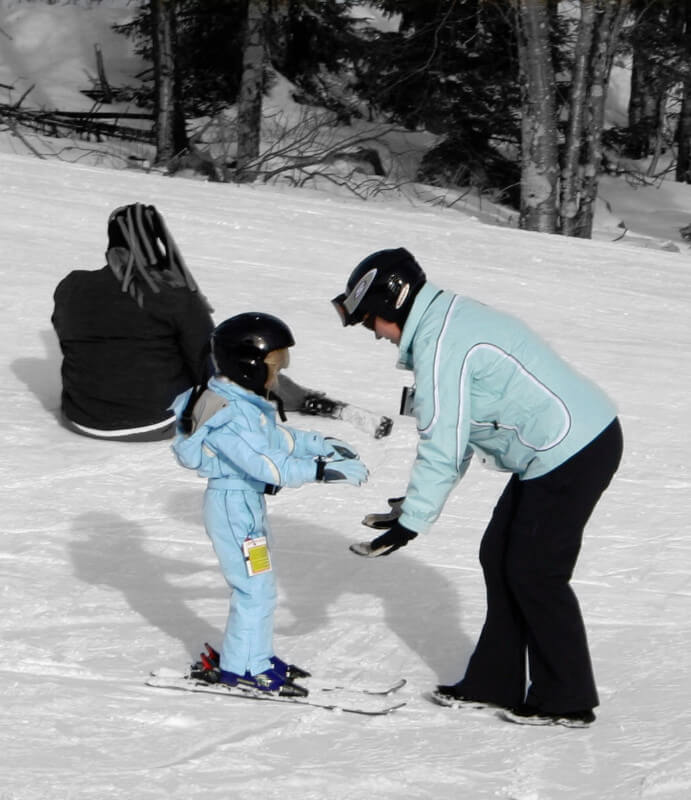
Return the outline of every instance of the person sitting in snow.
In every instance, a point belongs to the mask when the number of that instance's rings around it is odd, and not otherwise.
[[[275,388],[280,371],[289,365],[289,349],[295,342],[289,327],[277,317],[263,313],[244,313],[226,320],[215,329],[209,342],[215,374],[204,387],[189,391],[177,399],[174,406],[180,429],[172,447],[179,463],[208,479],[204,502],[204,523],[232,593],[229,613],[220,655],[211,647],[192,671],[192,677],[212,682],[221,682],[251,692],[273,692],[285,695],[307,695],[307,691],[294,680],[308,673],[277,658],[273,648],[273,619],[276,602],[275,580],[271,564],[269,536],[266,513],[266,494],[275,494],[282,486],[297,487],[312,481],[347,483],[358,486],[367,480],[367,469],[350,445],[335,439],[278,425],[274,406],[266,399]]]
[[[63,353],[61,410],[64,424],[72,431],[90,437],[123,441],[153,441],[174,437],[177,423],[170,407],[176,395],[210,377],[207,343],[214,326],[211,307],[199,290],[159,212],[153,206],[136,203],[113,210],[107,226],[106,266],[96,271],[75,270],[63,279],[55,289],[52,321]],[[281,374],[275,395],[280,410],[339,417],[345,404],[302,386]],[[391,419],[353,408],[351,415],[341,414],[378,438],[391,432]]]
[[[176,396],[202,379],[206,368],[203,350],[214,326],[209,304],[199,290],[156,208],[138,203],[115,210],[108,219],[106,266],[96,271],[76,270],[67,275],[55,289],[52,321],[63,353],[61,410],[64,424],[72,431],[89,437],[130,441],[151,441],[173,437],[176,419],[169,407]]]
[[[403,501],[388,516],[388,530],[371,541],[350,546],[356,554],[369,557],[388,556],[428,529],[439,516],[449,494],[463,476],[474,453],[487,465],[512,473],[481,542],[480,556],[487,592],[487,614],[480,638],[460,682],[437,687],[435,699],[445,705],[480,704],[499,706],[510,721],[534,724],[590,725],[598,700],[582,616],[570,582],[587,520],[618,467],[622,453],[622,434],[614,405],[600,389],[565,363],[543,340],[516,318],[433,285],[406,248],[381,250],[365,258],[349,276],[345,292],[332,300],[345,325],[361,324],[399,347],[398,366],[415,371],[415,388],[406,394],[420,434],[417,454]],[[530,683],[526,688],[526,654]]]

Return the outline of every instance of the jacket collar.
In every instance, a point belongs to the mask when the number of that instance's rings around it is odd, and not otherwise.
[[[399,356],[397,364],[399,369],[413,370],[412,347],[415,335],[424,314],[435,299],[441,294],[442,289],[427,281],[419,291],[414,301],[402,332],[399,347]]]
[[[240,398],[256,406],[264,413],[275,413],[275,407],[266,399],[243,387],[238,384],[219,376],[215,376],[210,379],[208,383],[208,387],[221,396],[230,400],[235,400]]]

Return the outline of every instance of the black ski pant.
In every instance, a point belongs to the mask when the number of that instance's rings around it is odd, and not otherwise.
[[[501,496],[481,542],[480,556],[487,592],[487,611],[485,623],[463,679],[457,684],[465,697],[494,703],[504,707],[516,707],[524,702],[540,711],[558,713],[590,709],[599,704],[581,612],[570,581],[580,548],[585,523],[618,467],[623,445],[620,423],[616,418],[596,439],[562,465],[542,477],[521,481],[514,474]],[[530,684],[526,690],[526,653]]]

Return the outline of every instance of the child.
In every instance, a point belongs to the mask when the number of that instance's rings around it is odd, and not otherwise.
[[[368,471],[353,449],[341,441],[277,425],[275,407],[266,399],[275,386],[279,371],[289,364],[289,349],[295,342],[289,329],[280,319],[264,313],[245,313],[226,320],[213,331],[210,342],[211,356],[215,372],[206,389],[191,390],[177,398],[174,408],[179,422],[179,432],[172,447],[180,464],[209,479],[204,502],[205,525],[232,593],[224,640],[217,664],[214,650],[210,648],[211,662],[203,657],[201,668],[193,671],[194,676],[212,682],[219,681],[254,692],[258,690],[286,695],[307,695],[307,690],[294,682],[294,677],[308,674],[283,662],[273,652],[273,617],[276,601],[275,582],[270,559],[265,494],[275,494],[282,486],[297,487],[312,480],[360,485],[367,480]]]

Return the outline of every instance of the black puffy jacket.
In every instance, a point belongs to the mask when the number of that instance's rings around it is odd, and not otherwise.
[[[119,284],[109,267],[94,271],[81,270],[72,272],[58,284],[54,294],[55,305],[52,322],[58,336],[63,354],[62,375],[62,410],[67,418],[81,425],[107,431],[153,425],[171,417],[170,404],[179,393],[204,379],[207,366],[205,350],[214,325],[203,295],[185,288],[174,288],[162,283],[159,293],[148,292],[143,309],[129,294],[122,292]]]

